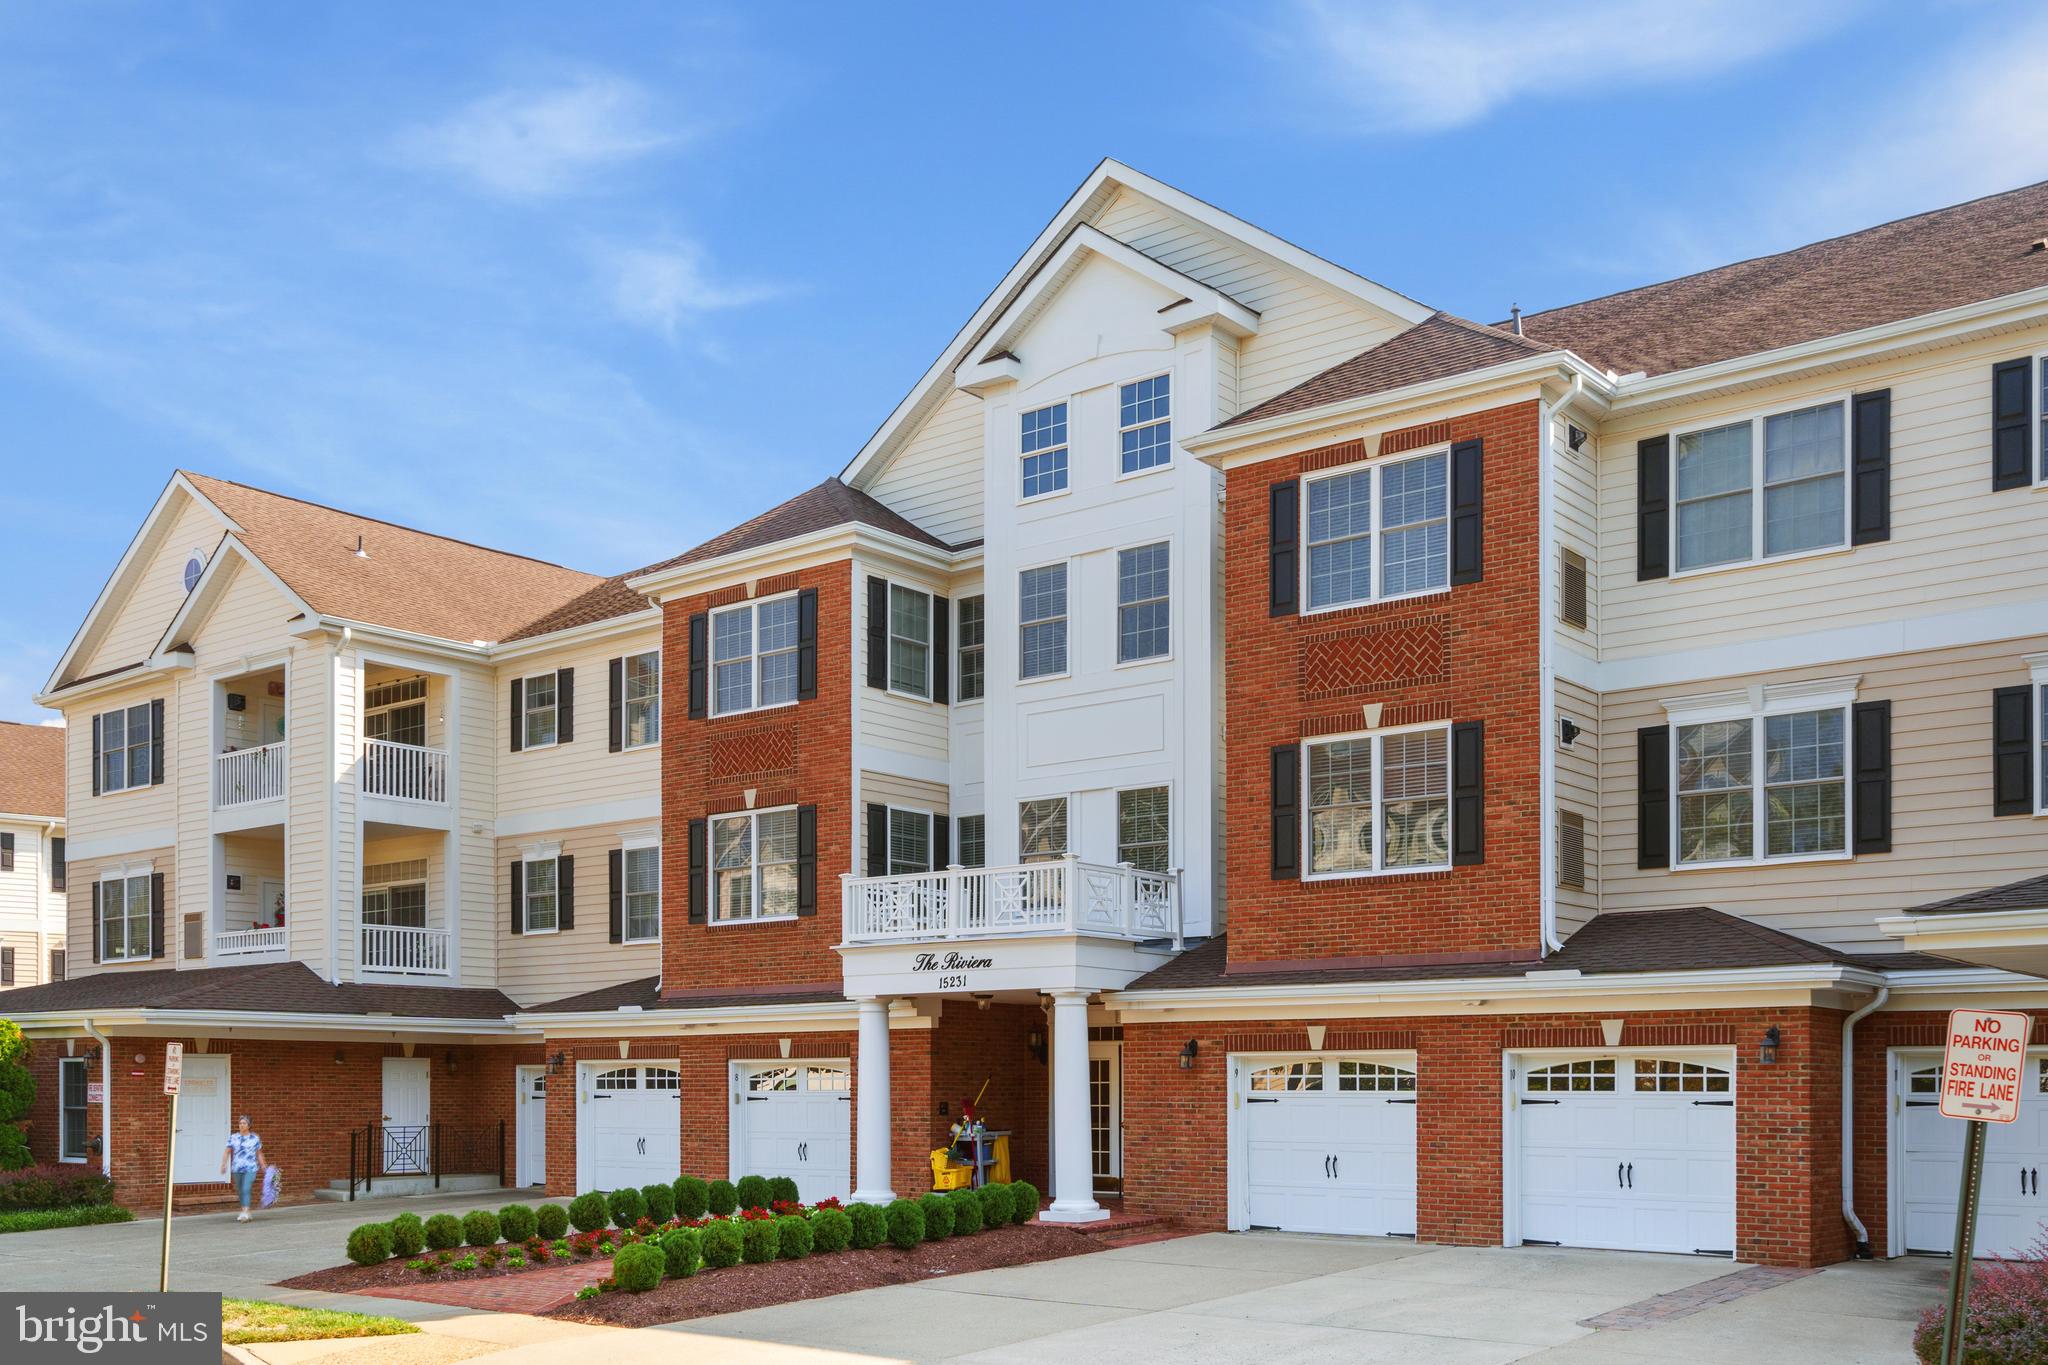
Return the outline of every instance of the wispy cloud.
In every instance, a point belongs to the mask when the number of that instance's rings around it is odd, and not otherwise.
[[[1609,97],[1618,89],[1656,83],[1696,81],[1802,44],[1840,20],[1846,7],[1807,0],[1565,0],[1539,8],[1495,3],[1424,3],[1414,0],[1360,6],[1336,0],[1294,0],[1291,18],[1275,25],[1268,43],[1277,62],[1316,78],[1318,93],[1349,111],[1352,132],[1429,133],[1467,125],[1517,100]]]
[[[714,277],[702,246],[686,240],[674,240],[655,246],[604,249],[599,252],[599,266],[608,285],[611,301],[619,316],[632,323],[649,326],[673,340],[682,326],[706,314],[740,308],[788,293],[779,285],[723,281]]]
[[[620,76],[591,74],[553,85],[502,90],[472,101],[442,121],[407,131],[398,142],[402,155],[413,164],[452,170],[491,192],[515,198],[542,198],[580,188],[601,172],[666,149],[688,138],[690,129],[667,122],[644,87]]]

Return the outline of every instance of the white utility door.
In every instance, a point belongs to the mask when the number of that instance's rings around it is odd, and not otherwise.
[[[1116,1191],[1121,1189],[1122,1124],[1121,1111],[1121,1044],[1116,1042],[1091,1043],[1089,1051],[1089,1092],[1091,1159],[1094,1184],[1098,1190]]]
[[[1940,1058],[1928,1057],[1898,1062],[1900,1207],[1903,1216],[1902,1251],[1952,1254],[1966,1121],[1947,1118],[1938,1113]],[[1980,1256],[2007,1256],[2027,1250],[2048,1227],[2048,1197],[2040,1194],[2040,1176],[2048,1166],[2048,1058],[2029,1058],[2028,1085],[2016,1123],[1988,1125],[1975,1252]]]
[[[1305,1057],[1241,1062],[1240,1091],[1246,1219],[1251,1226],[1304,1232],[1412,1236],[1416,1230],[1415,1155],[1417,1080],[1413,1063],[1340,1058]]]
[[[220,1183],[224,1178],[220,1162],[237,1117],[232,1110],[230,1056],[195,1054],[188,1051],[184,1056],[181,1089],[178,1097],[174,1162],[176,1183]],[[262,1115],[252,1114],[252,1127],[260,1136]]]
[[[517,1119],[516,1136],[517,1166],[516,1183],[521,1186],[538,1186],[546,1184],[546,1068],[541,1066],[517,1067],[516,1094]]]
[[[1735,1104],[1733,1065],[1678,1058],[1603,1056],[1519,1066],[1518,1115],[1521,1238],[1523,1242],[1633,1250],[1731,1255],[1735,1247]]]
[[[734,1120],[731,1147],[731,1176],[788,1176],[796,1181],[801,1200],[808,1203],[827,1197],[850,1197],[851,1103],[849,1064],[845,1061],[734,1063]]]
[[[584,1067],[579,1097],[579,1147],[584,1171],[577,1188],[607,1191],[674,1180],[680,1173],[680,1076],[674,1065],[625,1064]]]
[[[423,1174],[429,1172],[431,1084],[431,1061],[426,1058],[387,1057],[383,1059],[382,1086],[383,1174]]]

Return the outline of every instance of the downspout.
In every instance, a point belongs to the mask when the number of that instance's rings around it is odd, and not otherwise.
[[[81,1020],[83,1030],[99,1047],[101,1063],[102,1105],[101,1162],[102,1174],[111,1178],[111,1070],[112,1040],[98,1031],[90,1017]]]
[[[1854,1056],[1852,1043],[1856,1024],[1883,1005],[1889,997],[1889,986],[1880,985],[1871,1000],[1844,1020],[1842,1045],[1843,1057],[1841,1130],[1842,1158],[1842,1211],[1855,1236],[1854,1259],[1873,1259],[1866,1228],[1853,1209],[1854,1178],[1853,1105]]]
[[[1541,750],[1539,769],[1540,829],[1545,832],[1539,852],[1539,935],[1541,952],[1546,957],[1564,947],[1558,931],[1555,895],[1556,860],[1556,712],[1552,606],[1556,570],[1553,456],[1554,419],[1583,394],[1583,376],[1573,374],[1573,387],[1555,404],[1539,402],[1539,601],[1539,722]]]
[[[326,667],[327,709],[329,731],[326,757],[328,821],[326,857],[330,929],[327,951],[329,960],[328,976],[331,985],[341,984],[340,951],[341,915],[338,892],[339,782],[332,772],[334,730],[340,728],[338,669],[342,666],[345,653],[352,643],[352,627],[343,626],[339,643]]]

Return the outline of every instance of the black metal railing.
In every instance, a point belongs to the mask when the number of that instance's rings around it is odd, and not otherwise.
[[[496,1173],[501,1186],[505,1178],[505,1121],[474,1125],[443,1124],[393,1125],[370,1122],[350,1131],[348,1198],[353,1202],[359,1189],[371,1193],[378,1177],[429,1175],[438,1190],[442,1175]]]

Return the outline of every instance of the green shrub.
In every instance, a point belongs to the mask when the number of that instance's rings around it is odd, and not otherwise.
[[[739,1264],[743,1253],[743,1236],[739,1224],[727,1221],[712,1223],[702,1230],[702,1251],[706,1267],[723,1268]]]
[[[853,1226],[847,1211],[835,1208],[825,1208],[814,1211],[810,1216],[815,1251],[821,1254],[838,1253],[846,1250],[852,1242]]]
[[[609,1225],[610,1214],[604,1194],[595,1192],[588,1192],[578,1195],[568,1206],[568,1219],[578,1231],[588,1232],[598,1230]]]
[[[24,1210],[45,1210],[88,1205],[102,1205],[114,1202],[113,1183],[109,1177],[78,1165],[43,1165],[0,1175],[0,1213]]]
[[[632,1228],[647,1212],[645,1201],[638,1189],[624,1188],[610,1193],[606,1201],[612,1222],[621,1228]]]
[[[943,1240],[951,1235],[954,1229],[954,1216],[952,1204],[944,1195],[931,1191],[917,1200],[924,1212],[926,1240],[933,1241]]]
[[[28,1169],[33,1163],[24,1129],[18,1125],[29,1116],[36,1094],[36,1081],[27,1066],[30,1048],[18,1026],[12,1020],[0,1019],[0,1170]]]
[[[657,1224],[665,1224],[674,1218],[676,1211],[675,1195],[671,1187],[666,1183],[649,1184],[641,1189],[641,1195],[646,1207],[646,1216]]]
[[[750,1264],[768,1263],[776,1259],[780,1250],[780,1236],[776,1221],[772,1219],[748,1220],[742,1223],[743,1259]]]
[[[1040,1191],[1029,1182],[1020,1180],[1010,1184],[1013,1201],[1012,1221],[1018,1224],[1028,1223],[1038,1215],[1041,1197]]]
[[[982,1206],[984,1228],[992,1229],[1006,1225],[1012,1220],[1014,1208],[1013,1198],[1009,1185],[1001,1183],[991,1183],[983,1186],[976,1192]]]
[[[392,1241],[388,1228],[383,1223],[368,1223],[357,1227],[348,1236],[346,1250],[349,1259],[357,1265],[374,1266],[387,1260],[391,1257]]]
[[[647,1292],[658,1286],[664,1276],[666,1263],[664,1252],[658,1247],[644,1242],[622,1248],[614,1259],[612,1277],[620,1290],[633,1293]]]
[[[923,1212],[917,1202],[907,1199],[897,1199],[886,1207],[886,1220],[889,1240],[893,1246],[903,1250],[913,1249],[924,1240],[925,1224]]]
[[[505,1206],[497,1212],[501,1233],[506,1242],[523,1243],[535,1236],[538,1229],[538,1220],[535,1211],[530,1206],[514,1203]]]
[[[770,1203],[801,1204],[801,1196],[797,1183],[792,1177],[779,1176],[768,1179]]]
[[[393,1255],[409,1258],[417,1256],[425,1245],[424,1225],[418,1215],[409,1212],[398,1215],[388,1225]]]
[[[696,1229],[678,1228],[663,1234],[660,1241],[665,1260],[665,1276],[670,1279],[685,1279],[694,1276],[702,1265],[703,1251],[701,1234]]]
[[[673,1182],[672,1188],[676,1214],[686,1221],[694,1221],[705,1216],[708,1210],[709,1187],[703,1179],[683,1174]]]
[[[74,1205],[53,1209],[0,1212],[0,1234],[133,1221],[133,1213],[123,1206],[112,1204]]]
[[[741,1177],[736,1186],[736,1192],[740,1209],[768,1208],[771,1200],[769,1182],[763,1177],[755,1175]]]
[[[536,1234],[550,1242],[554,1241],[566,1235],[569,1225],[568,1212],[560,1205],[550,1203],[541,1205],[536,1211]]]
[[[877,1246],[887,1236],[887,1222],[883,1211],[875,1205],[857,1203],[847,1207],[846,1211],[851,1221],[851,1246],[856,1249],[867,1249]]]
[[[736,1187],[730,1181],[719,1179],[710,1182],[707,1191],[707,1209],[710,1214],[721,1216],[732,1214],[739,1207]]]
[[[452,1214],[441,1213],[430,1216],[424,1226],[426,1248],[437,1250],[448,1250],[461,1245],[463,1238],[462,1222]]]
[[[976,1191],[968,1188],[951,1192],[946,1196],[953,1206],[955,1218],[953,1231],[955,1235],[970,1235],[980,1232],[983,1226],[983,1207]]]
[[[499,1240],[500,1226],[496,1214],[486,1210],[475,1210],[463,1216],[462,1223],[464,1240],[469,1246],[483,1247],[493,1245]]]
[[[814,1232],[807,1217],[800,1214],[788,1214],[778,1217],[775,1221],[778,1231],[778,1256],[784,1260],[798,1260],[807,1257],[814,1249]]]

